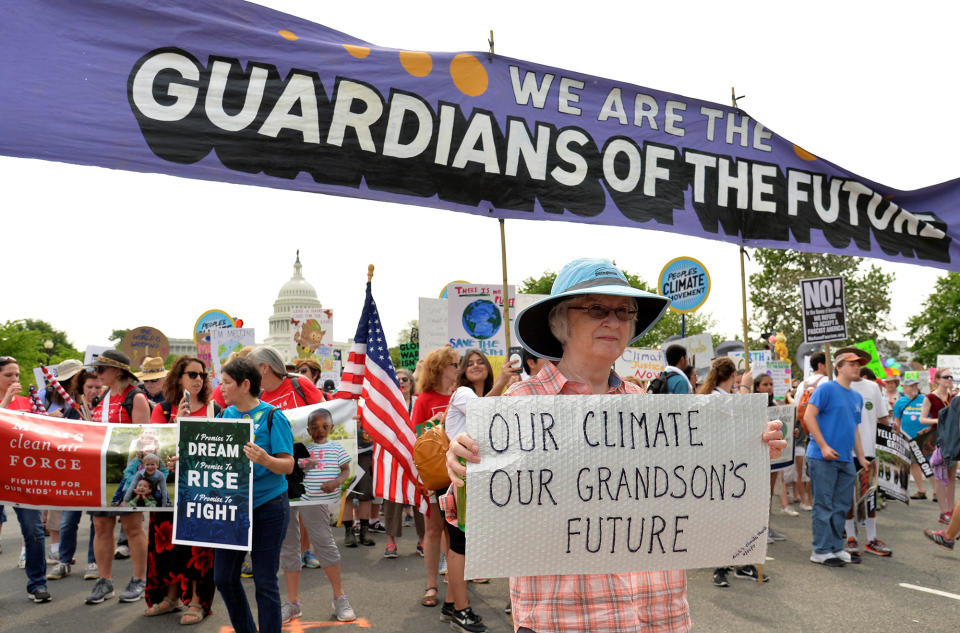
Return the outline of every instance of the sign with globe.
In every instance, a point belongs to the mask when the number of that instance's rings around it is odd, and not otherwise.
[[[503,308],[502,286],[493,284],[474,284],[453,282],[447,286],[448,330],[447,343],[461,354],[468,349],[478,349],[487,357],[506,356]],[[511,285],[508,289],[512,309],[514,305],[514,289]]]
[[[468,304],[462,314],[462,323],[464,330],[474,338],[482,340],[492,338],[499,330],[503,321],[500,310],[492,301],[485,299],[478,299]]]

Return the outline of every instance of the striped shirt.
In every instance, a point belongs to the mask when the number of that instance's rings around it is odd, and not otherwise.
[[[305,492],[301,499],[327,503],[338,502],[341,496],[339,489],[329,493],[322,490],[321,486],[325,483],[335,479],[340,476],[341,466],[350,462],[351,458],[341,444],[335,441],[327,441],[322,444],[311,442],[306,443],[305,446],[311,458],[317,461],[318,467],[305,471],[303,481]]]
[[[690,631],[691,627],[687,597],[685,572],[680,570],[657,572],[638,572],[618,574],[554,575],[509,578],[514,626],[528,628],[539,633],[552,632],[582,632],[605,633],[624,632],[677,633]],[[587,395],[591,393],[587,385],[567,380],[554,364],[548,361],[537,375],[508,389],[505,396],[554,395]],[[622,380],[611,371],[607,394],[637,393],[639,388]]]

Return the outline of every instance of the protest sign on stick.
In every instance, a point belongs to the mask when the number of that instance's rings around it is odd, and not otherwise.
[[[243,454],[243,446],[252,439],[252,421],[196,418],[180,418],[179,425],[177,476],[178,485],[173,528],[173,543],[228,549],[250,551],[252,540],[252,505],[253,463]]]
[[[781,405],[779,406],[767,407],[767,421],[778,420],[782,422],[781,432],[783,440],[787,441],[787,446],[782,452],[781,457],[771,460],[771,471],[780,470],[792,466],[794,462],[795,450],[794,436],[793,433],[795,427],[796,409],[796,405]]]
[[[481,464],[467,464],[466,573],[467,578],[575,573],[607,573],[752,564],[764,562],[769,506],[769,452],[761,437],[767,422],[766,395],[697,395],[537,396],[475,399],[467,407],[467,431],[480,445]],[[535,531],[521,529],[526,525],[538,525]]]
[[[911,449],[910,442],[904,434],[895,432],[889,425],[877,424],[876,455],[878,463],[878,485],[881,491],[889,497],[909,504],[908,485],[910,474],[910,461]]]
[[[837,341],[848,339],[845,315],[844,282],[841,276],[800,280],[802,310],[804,329],[804,340],[809,343]]]
[[[614,366],[617,373],[622,377],[633,376],[642,381],[648,381],[657,378],[664,369],[665,365],[664,354],[662,350],[631,347],[627,347],[615,362]]]

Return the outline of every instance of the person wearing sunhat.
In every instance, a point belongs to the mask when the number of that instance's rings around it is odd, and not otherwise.
[[[65,400],[51,384],[44,391],[44,403],[49,415],[77,420],[83,419],[80,412],[67,405]],[[56,365],[54,371],[58,383],[71,397],[75,397],[75,377],[83,371],[84,367],[81,361],[74,359],[67,359]]]
[[[155,405],[166,403],[163,393],[164,384],[163,380],[169,373],[165,368],[164,359],[159,357],[148,357],[144,358],[141,364],[141,371],[136,374],[150,402],[152,410]]]
[[[577,259],[564,266],[554,282],[550,296],[532,304],[518,314],[516,324],[519,343],[533,355],[549,360],[535,376],[510,388],[505,396],[612,394],[640,393],[640,388],[624,381],[610,368],[626,347],[644,334],[663,316],[670,300],[632,287],[614,263],[604,259]],[[686,576],[683,570],[581,576],[577,575],[518,577],[510,578],[512,616],[519,631],[583,631],[636,630],[687,631],[691,626],[686,591]],[[451,440],[446,467],[455,486],[461,485],[467,469],[458,462],[459,457],[479,464],[479,446],[467,433],[461,433]],[[787,443],[780,436],[781,422],[773,421],[762,436],[769,445],[772,456],[778,456]],[[458,623],[461,630],[472,630],[469,623]]]
[[[94,552],[99,575],[96,585],[86,599],[86,604],[98,604],[115,595],[112,577],[114,550],[113,532],[118,515],[127,538],[133,569],[133,577],[119,597],[120,602],[134,602],[140,599],[144,594],[147,557],[147,543],[142,514],[138,512],[112,512],[96,511],[91,513],[94,518]],[[122,352],[110,349],[101,353],[91,365],[108,389],[94,407],[91,418],[95,422],[149,424],[150,408],[146,395],[136,387],[137,376],[131,371],[129,358]]]
[[[811,562],[839,568],[854,560],[844,549],[844,526],[846,514],[850,507],[856,475],[853,457],[854,453],[862,469],[869,467],[863,452],[858,426],[861,422],[863,399],[850,385],[859,378],[859,369],[869,361],[869,356],[842,347],[835,355],[836,379],[820,385],[810,398],[804,416],[804,421],[811,439],[806,456],[810,473],[813,496],[812,525],[813,536]]]
[[[917,438],[921,431],[927,428],[920,421],[925,396],[920,391],[919,381],[916,375],[905,375],[901,381],[903,394],[894,405],[893,412],[894,429],[901,432],[912,440]],[[927,498],[924,483],[924,477],[922,469],[915,456],[911,452],[911,473],[917,486],[917,492],[909,498],[916,500],[923,500]]]

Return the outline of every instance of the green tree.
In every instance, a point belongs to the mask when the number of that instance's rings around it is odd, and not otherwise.
[[[114,342],[116,349],[120,349],[121,344],[124,338],[130,331],[130,329],[113,329],[108,339],[109,341]]]
[[[828,254],[805,253],[789,250],[757,249],[753,251],[753,259],[760,267],[760,271],[749,276],[751,310],[749,328],[754,333],[768,332],[772,333],[783,332],[787,340],[787,347],[792,357],[804,338],[799,281],[803,279],[827,276],[842,276],[844,280],[846,319],[849,340],[832,343],[837,345],[880,338],[880,333],[889,329],[890,294],[888,289],[896,276],[884,272],[875,265],[866,265],[863,258]],[[792,358],[795,368],[799,368],[798,359]]]
[[[32,380],[32,369],[48,364],[48,356],[43,343],[50,340],[53,344],[49,357],[50,364],[55,364],[70,358],[83,360],[83,353],[74,348],[64,332],[55,329],[46,321],[31,319],[9,321],[0,325],[0,355],[16,357],[21,373],[21,383],[25,389]]]
[[[960,354],[960,314],[957,309],[960,304],[960,274],[951,272],[937,280],[935,289],[924,302],[920,313],[907,319],[907,335],[914,343],[909,349],[916,353],[916,361],[928,366],[935,366],[937,354]]]
[[[679,336],[682,330],[682,322],[681,315],[672,311],[668,310],[656,325],[632,346],[653,348],[660,347],[664,339],[674,335]],[[521,282],[518,292],[526,294],[549,294],[558,273],[551,271],[546,271],[539,277],[529,277]],[[703,312],[693,312],[686,315],[686,321],[685,332],[686,336],[708,332],[715,328],[716,324],[711,314]],[[623,271],[630,285],[639,289],[656,294],[656,288],[649,285],[640,277],[629,272]],[[715,335],[713,337],[715,345],[723,338]]]

